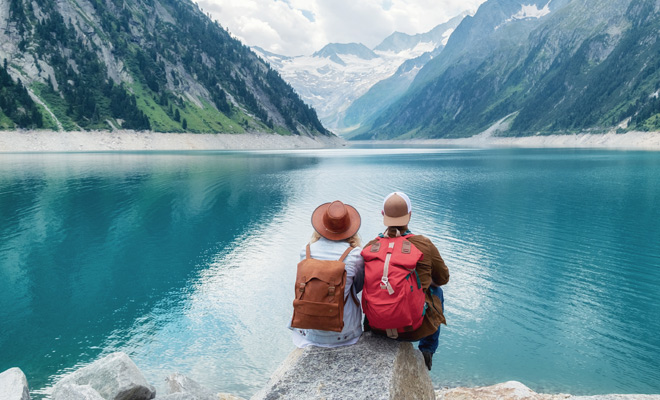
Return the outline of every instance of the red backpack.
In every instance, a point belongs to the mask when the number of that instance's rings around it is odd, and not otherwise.
[[[389,337],[396,338],[399,332],[411,332],[420,327],[423,321],[426,306],[424,293],[416,269],[416,265],[423,257],[423,253],[412,244],[407,238],[414,235],[407,235],[393,238],[387,237],[378,237],[377,242],[362,250],[361,254],[365,262],[365,275],[362,299],[362,307],[370,326],[376,329],[386,331]]]

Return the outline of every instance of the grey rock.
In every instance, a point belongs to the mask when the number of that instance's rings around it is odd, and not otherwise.
[[[98,392],[103,399],[108,400],[149,400],[155,397],[155,389],[146,380],[132,360],[125,353],[115,352],[101,359],[62,378],[54,387],[54,392],[60,387],[69,384],[84,386],[88,385]],[[56,398],[52,400],[60,400]]]
[[[363,335],[356,345],[333,348],[310,347],[294,350],[273,375],[268,384],[251,398],[251,400],[294,399],[384,399],[436,399],[432,383],[420,352],[409,343],[396,341],[372,335],[369,331]]]
[[[218,397],[217,400],[245,400],[244,398],[232,394],[226,393],[218,393]]]
[[[218,397],[195,381],[179,373],[174,373],[166,378],[167,386],[169,394],[184,394],[191,397],[185,397],[185,399],[198,400],[217,400]]]
[[[436,400],[660,400],[660,395],[620,394],[611,394],[591,396],[573,396],[569,394],[549,394],[537,393],[518,381],[510,381],[486,387],[468,387],[446,388],[436,391]]]
[[[104,400],[102,396],[93,388],[89,385],[63,384],[55,387],[52,395],[52,399],[57,400]]]
[[[0,374],[0,399],[5,400],[30,400],[28,385],[26,377],[22,370],[18,368],[10,368]]]
[[[171,393],[173,394],[168,394],[163,396],[159,396],[152,400],[197,400],[197,399],[194,395],[187,393]]]
[[[153,400],[198,400],[199,398],[192,394],[188,393],[174,393],[163,396],[159,396]],[[230,394],[224,393],[220,393],[214,396],[214,400],[245,400],[244,398]]]
[[[445,388],[436,392],[436,400],[562,400],[570,398],[569,394],[540,394],[535,392],[520,382],[516,381],[510,381],[486,387],[467,387]]]
[[[660,395],[656,394],[651,395],[635,394],[608,394],[604,395],[584,396],[573,396],[568,399],[570,400],[660,400]]]

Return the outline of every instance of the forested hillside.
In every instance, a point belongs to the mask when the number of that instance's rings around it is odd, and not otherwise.
[[[0,54],[6,73],[0,79],[0,93],[11,91],[23,93],[12,101],[0,103],[0,128],[42,128],[70,130],[119,128],[168,132],[213,132],[236,133],[255,131],[313,135],[330,134],[320,123],[314,110],[303,102],[288,84],[253,53],[188,0],[74,0],[67,2],[48,0],[0,0]]]
[[[483,131],[499,122],[500,129],[494,134],[515,136],[559,133],[620,131],[633,130],[660,130],[660,3],[653,0],[604,0],[595,5],[591,0],[536,0],[529,4],[515,0],[488,0],[473,17],[467,17],[457,28],[440,54],[424,66],[407,92],[400,100],[381,112],[372,124],[362,128],[357,138],[454,137],[470,136]]]

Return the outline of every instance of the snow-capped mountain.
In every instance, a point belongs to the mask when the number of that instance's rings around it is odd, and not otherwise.
[[[341,44],[332,43],[311,55],[291,57],[274,54],[257,47],[252,49],[272,66],[297,91],[301,98],[313,107],[326,128],[339,133],[345,128],[344,117],[346,111],[352,103],[366,93],[376,84],[391,77],[409,60],[422,60],[427,61],[445,45],[452,32],[465,16],[464,14],[454,18],[426,33],[413,35],[397,32],[384,39],[382,43],[372,49],[358,43]],[[403,94],[422,65],[404,68],[408,83],[397,89]]]
[[[489,0],[482,4],[474,16],[466,17],[454,31],[442,52],[424,65],[403,95],[371,115],[350,137],[357,139],[369,139],[461,137],[474,135],[489,130],[492,134],[517,136],[585,132],[608,132],[614,130],[660,130],[660,102],[657,95],[660,85],[660,2],[652,0]]]

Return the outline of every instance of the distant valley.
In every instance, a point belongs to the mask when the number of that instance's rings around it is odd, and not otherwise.
[[[373,50],[359,44],[331,44],[311,56],[283,57],[254,49],[291,84],[305,101],[315,107],[322,122],[333,132],[357,139],[457,138],[475,135],[488,129],[496,136],[521,136],[591,132],[660,131],[660,3],[653,0],[605,0],[595,6],[590,0],[488,0],[472,15],[458,17],[423,35],[394,34]]]
[[[453,31],[467,14],[462,14],[426,33],[413,35],[396,32],[386,38],[377,46],[371,49],[360,43],[339,44],[335,43],[327,45],[312,55],[291,57],[274,54],[257,47],[252,49],[268,62],[293,86],[303,99],[315,109],[324,125],[331,130],[339,134],[353,130],[365,116],[370,116],[405,92],[422,66],[441,51]],[[370,92],[375,87],[386,87],[387,96],[376,96],[377,90]]]

